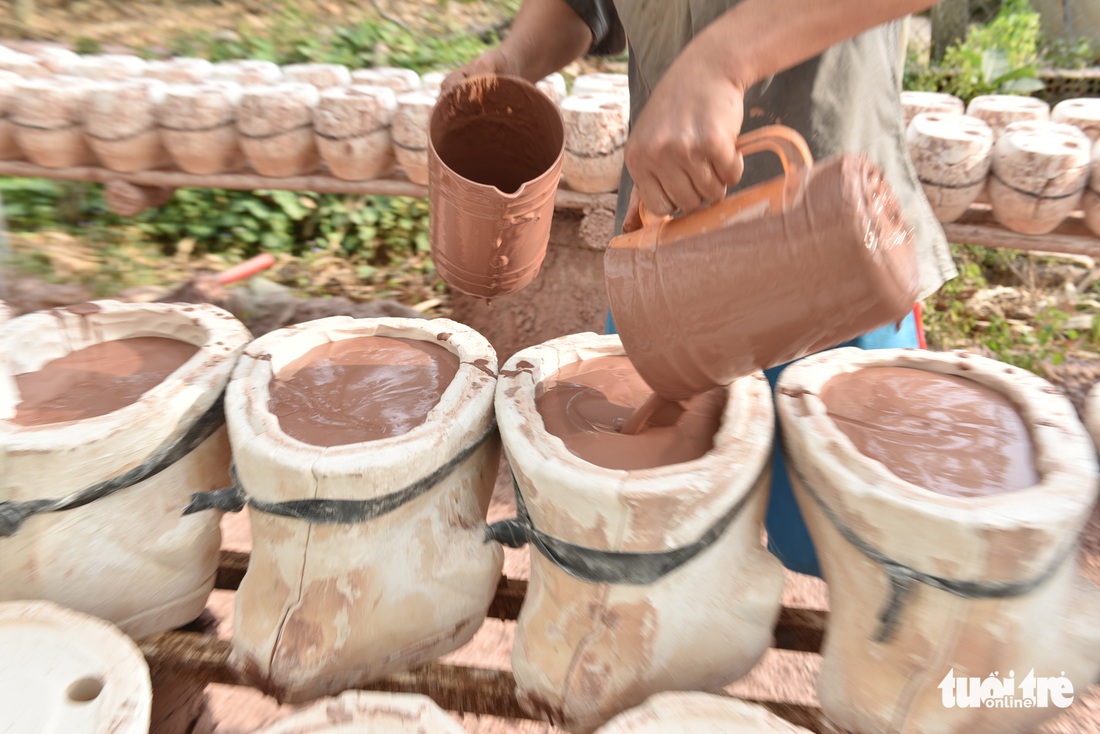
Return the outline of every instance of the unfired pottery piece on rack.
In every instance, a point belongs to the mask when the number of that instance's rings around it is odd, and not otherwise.
[[[559,73],[556,72],[545,77],[536,84],[537,88],[553,100],[555,104],[560,104],[567,95],[567,89],[564,77]]]
[[[434,92],[424,91],[410,92],[397,97],[397,107],[394,114],[392,129],[392,137],[397,162],[410,181],[422,185],[428,185],[428,131],[431,115],[438,98],[438,90]]]
[[[14,72],[0,71],[0,160],[20,160],[23,156],[16,135],[16,129],[10,118],[15,105],[16,93],[16,85],[23,78]]]
[[[351,75],[349,69],[345,66],[337,64],[315,63],[289,64],[282,67],[283,74],[288,82],[311,84],[319,90],[333,87],[348,86],[351,82]]]
[[[77,76],[97,81],[120,80],[142,75],[146,62],[140,57],[127,54],[99,54],[79,56],[62,65],[59,74]]]
[[[1082,208],[1086,225],[1096,236],[1100,238],[1100,139],[1093,146],[1091,156],[1089,183],[1082,197]]]
[[[114,626],[97,618],[75,612],[49,602],[16,601],[0,603],[0,681],[0,709],[3,713],[2,730],[17,734],[148,734],[150,727],[152,691],[149,669],[139,648]]]
[[[1085,416],[1087,427],[1099,452],[1100,450],[1100,383],[1097,383],[1089,392],[1086,399]]]
[[[247,59],[243,60],[232,60],[215,63],[210,74],[210,79],[234,82],[243,86],[270,84],[279,83],[283,78],[283,73],[281,68],[273,62],[261,60]]]
[[[283,177],[307,174],[316,171],[320,164],[320,157],[314,137],[313,116],[319,97],[316,85],[301,82],[287,82],[274,85],[245,87],[238,110],[237,126],[241,147],[253,169],[262,175],[272,177]]]
[[[13,54],[0,57],[0,71],[10,71],[24,78],[45,78],[55,75],[43,62],[28,54],[13,52]]]
[[[147,63],[144,70],[144,76],[150,78],[173,84],[190,83],[201,83],[210,77],[213,71],[213,65],[207,59],[187,57],[176,57],[166,60],[155,60]]]
[[[87,79],[69,77],[52,77],[37,79],[26,79],[16,85],[16,99],[9,118],[15,127],[16,137],[24,156],[34,164],[48,168],[64,168],[91,164],[96,161],[82,128],[83,107],[92,84]]]
[[[600,728],[595,734],[718,734],[811,734],[808,730],[794,725],[772,713],[762,706],[734,698],[698,692],[669,692],[653,695],[642,705],[623,713]]]
[[[90,145],[101,163],[108,169],[123,172],[143,171],[162,167],[171,163],[171,157],[162,143],[157,123],[157,110],[164,100],[166,85],[156,79],[136,78],[127,80],[97,83],[89,93],[85,106],[84,129]]]
[[[465,729],[427,696],[411,694],[396,694],[360,691],[346,691],[335,697],[318,702],[255,734],[466,734]]]
[[[901,104],[904,112],[906,129],[908,128],[914,118],[922,113],[961,114],[965,113],[965,103],[959,98],[953,95],[943,93],[919,91],[903,91],[900,96]]]
[[[1055,105],[1051,113],[1051,119],[1056,122],[1066,123],[1079,128],[1095,143],[1100,139],[1100,98],[1092,97],[1065,100]]]
[[[629,95],[629,79],[628,74],[600,72],[593,72],[576,77],[570,90],[570,94],[575,95],[598,93],[617,93]]]
[[[1087,136],[1076,127],[1062,123],[1025,121],[1010,124],[995,145],[989,182],[989,195],[995,219],[1008,229],[1024,234],[1037,235],[1051,232],[1078,207],[1089,179],[1091,143]]]
[[[352,86],[328,89],[321,93],[314,115],[314,132],[318,151],[329,169],[337,178],[356,181],[384,177],[393,171],[395,164],[391,135],[391,126],[397,98],[391,89],[378,86]]]
[[[74,52],[59,46],[49,46],[41,45],[31,49],[27,52],[36,59],[52,74],[61,74],[65,65],[72,62],[78,55]]]
[[[924,191],[939,221],[945,223],[953,222],[965,213],[984,190],[992,161],[993,139],[992,129],[980,119],[962,114],[919,113],[906,130],[910,156]]]
[[[351,84],[355,85],[378,86],[389,88],[397,95],[416,90],[420,87],[421,81],[420,77],[415,70],[396,67],[371,67],[373,68],[356,69],[351,72]]]
[[[569,188],[586,193],[605,193],[617,190],[621,179],[624,148],[629,130],[629,100],[625,95],[610,93],[570,95],[562,101],[560,107],[566,131],[566,143],[562,169],[562,175]]]
[[[435,71],[424,74],[421,78],[420,89],[434,94],[439,92],[442,83],[447,76],[446,72]]]
[[[242,168],[245,162],[236,127],[238,109],[242,88],[238,83],[223,81],[210,81],[196,85],[172,85],[167,88],[164,100],[158,109],[158,125],[162,140],[177,166],[184,172],[196,175],[205,175],[234,172]]]
[[[967,106],[966,114],[979,118],[988,124],[993,132],[995,141],[999,139],[1007,126],[1015,122],[1026,121],[1048,121],[1050,117],[1050,105],[1044,101],[1036,98],[1014,95],[982,95],[972,99]]]

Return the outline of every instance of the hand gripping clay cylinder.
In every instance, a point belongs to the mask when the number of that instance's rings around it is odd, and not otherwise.
[[[156,122],[157,110],[164,99],[166,86],[155,79],[138,78],[129,80],[97,83],[90,91],[85,105],[84,118],[85,134],[98,159],[107,169],[123,172],[143,171],[162,167],[171,164],[171,158],[161,141]]]
[[[518,519],[492,525],[491,535],[510,545],[532,543],[530,584],[518,621],[512,659],[519,702],[529,712],[571,732],[588,732],[658,691],[720,688],[747,673],[770,645],[783,582],[781,564],[760,545],[761,525],[768,497],[774,418],[768,383],[760,372],[656,414],[644,430],[633,435],[619,434],[620,424],[650,392],[630,365],[616,335],[576,334],[520,351],[505,364],[499,379],[495,406],[505,449],[516,480]]]
[[[83,108],[91,85],[87,80],[69,77],[53,77],[41,79],[30,79],[17,83],[15,90],[15,100],[9,117],[15,128],[16,139],[25,157],[36,165],[48,168],[62,168],[94,164],[95,157],[85,136],[82,125]]]
[[[166,91],[165,98],[157,111],[158,125],[162,140],[176,165],[184,172],[197,175],[204,175],[233,172],[245,166],[245,159],[240,147],[236,124],[242,87],[235,82],[212,81],[195,85],[171,85]]]
[[[955,222],[972,205],[985,188],[992,160],[993,140],[992,130],[981,120],[961,114],[920,113],[916,116],[908,128],[907,135],[910,156],[925,194],[939,221],[944,223]]]
[[[0,708],[5,732],[47,734],[146,734],[150,731],[152,688],[148,666],[138,646],[108,622],[46,602],[38,601],[0,602]]]
[[[410,181],[420,185],[428,185],[428,130],[432,113],[438,97],[438,89],[403,93],[396,98],[397,105],[392,124],[392,138],[397,163]]]
[[[255,734],[466,734],[466,730],[430,699],[424,695],[376,693],[361,691],[348,691],[333,698],[323,700]]]
[[[391,135],[391,126],[397,99],[392,90],[384,87],[353,86],[328,89],[322,92],[313,116],[315,141],[321,157],[332,174],[340,179],[356,181],[384,177],[393,171],[395,164]]]
[[[595,734],[718,734],[810,734],[809,730],[796,726],[773,714],[762,706],[723,696],[694,692],[671,692],[653,695],[642,705],[618,716],[599,729]]]
[[[249,338],[247,330],[228,313],[209,305],[131,304],[103,301],[25,315],[0,326],[0,523],[0,599],[44,599],[108,620],[136,639],[192,622],[203,610],[217,571],[220,536],[217,515],[183,517],[190,495],[227,486],[229,455],[220,397],[238,355]]]
[[[566,131],[566,143],[562,169],[562,175],[569,187],[577,191],[587,193],[606,193],[616,191],[622,174],[623,154],[629,128],[629,98],[625,95],[611,93],[593,94],[568,96],[560,105]]]
[[[289,82],[275,85],[245,87],[238,110],[237,125],[241,146],[252,168],[262,175],[272,177],[286,177],[311,173],[319,167],[320,159],[313,133],[313,114],[319,98],[318,88],[310,84],[298,82]]]
[[[1015,122],[1028,121],[1048,121],[1050,117],[1050,106],[1045,101],[1030,97],[1015,95],[984,95],[973,98],[967,106],[966,114],[980,119],[987,123],[993,131],[995,141],[1000,138],[1007,126]]]
[[[913,91],[902,91],[900,97],[901,103],[904,113],[906,129],[917,115],[924,113],[934,113],[944,115],[963,114],[965,110],[965,104],[961,99],[953,95],[933,92]]]
[[[411,669],[466,644],[480,626],[499,582],[503,550],[486,540],[485,516],[499,464],[500,444],[493,418],[496,358],[488,341],[468,328],[449,320],[365,319],[334,317],[273,332],[255,341],[246,351],[228,389],[226,406],[240,495],[249,505],[253,546],[249,567],[237,593],[231,661],[256,685],[282,701],[299,702],[343,691],[395,672]]]
[[[1096,452],[1071,403],[1053,385],[1028,372],[971,354],[900,350],[865,351],[847,348],[812,356],[786,370],[779,381],[777,403],[793,487],[819,555],[830,592],[831,613],[818,689],[823,712],[841,730],[862,732],[1010,734],[1030,732],[1070,702],[1038,691],[1083,691],[1100,670],[1100,593],[1080,576],[1078,554],[1081,533],[1097,501],[1098,473]],[[1007,706],[986,705],[982,698],[1014,698]]]
[[[452,288],[470,296],[488,299],[519,291],[535,280],[545,256],[564,153],[564,127],[558,107],[531,83],[517,77],[489,75],[468,78],[440,96],[432,114],[429,132],[429,195],[432,212],[430,232],[432,258],[442,279]]]
[[[1009,125],[995,145],[988,191],[995,219],[1008,229],[1025,234],[1037,235],[1051,232],[1079,206],[1090,175],[1090,141],[1084,133],[1069,124],[1049,122],[1020,122]]]

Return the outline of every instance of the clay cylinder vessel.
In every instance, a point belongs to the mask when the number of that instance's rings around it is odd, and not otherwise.
[[[1035,235],[1051,232],[1079,206],[1089,178],[1090,168],[1090,141],[1084,133],[1071,125],[1049,122],[1016,122],[1008,126],[994,147],[988,191],[995,219],[1004,226],[1016,232]]]
[[[9,502],[6,519],[25,513],[28,502],[63,499],[86,491],[97,497],[99,484],[113,481],[121,488],[79,506],[51,511],[53,504],[0,531],[0,600],[44,599],[108,620],[136,639],[183,625],[200,616],[214,583],[221,538],[216,514],[182,516],[193,494],[227,486],[230,451],[218,401],[237,357],[251,335],[231,314],[209,305],[131,304],[102,301],[24,315],[0,325],[0,502]],[[160,467],[164,469],[144,479],[127,473],[140,467]]]
[[[944,223],[955,222],[984,191],[992,160],[993,140],[992,130],[982,120],[961,114],[922,113],[917,115],[908,127],[907,137],[910,156],[925,194],[938,220]]]
[[[943,93],[919,91],[902,91],[900,96],[901,105],[904,113],[905,125],[907,129],[916,116],[923,113],[932,113],[946,115],[963,114],[965,110],[965,103],[959,98],[953,95]]]
[[[629,129],[629,99],[621,94],[605,93],[569,96],[559,105],[565,125],[566,143],[561,175],[570,188],[584,193],[603,193],[617,191],[622,174],[623,154]]]
[[[487,299],[519,291],[536,278],[545,255],[564,153],[564,124],[556,105],[528,81],[508,76],[471,77],[441,96],[432,114],[429,133],[429,195],[432,211],[430,230],[432,258],[441,277],[449,286],[465,294]]]
[[[245,86],[260,85],[277,83],[283,80],[283,71],[278,65],[270,61],[246,59],[225,61],[214,64],[210,74],[212,80],[230,81]]]
[[[527,712],[573,733],[589,732],[655,693],[668,690],[704,690],[722,687],[748,672],[769,646],[780,605],[782,567],[760,544],[761,523],[767,502],[774,424],[769,385],[760,373],[729,385],[712,448],[696,459],[634,470],[612,469],[583,460],[549,429],[536,400],[554,374],[581,361],[625,354],[617,336],[588,334],[566,336],[518,352],[501,369],[495,407],[505,449],[527,517],[528,537],[538,533],[539,543],[532,541],[530,583],[518,621],[512,656],[518,699]],[[679,565],[652,569],[621,554],[670,554],[682,554]],[[604,561],[559,561],[577,554],[600,554]]]
[[[809,734],[809,730],[796,726],[777,716],[761,705],[751,704],[735,698],[696,692],[671,692],[653,695],[645,703],[618,716],[599,729],[596,734],[706,734],[720,731],[724,734]]]
[[[564,77],[559,73],[555,72],[545,77],[536,84],[537,88],[545,94],[556,104],[560,104],[567,95],[567,89]]]
[[[1097,499],[1099,473],[1095,450],[1071,403],[1052,385],[1032,373],[965,353],[845,348],[810,357],[784,371],[778,384],[777,405],[794,492],[821,560],[831,607],[818,688],[823,713],[841,730],[867,732],[1014,734],[1033,731],[1069,703],[1045,695],[1037,706],[1037,684],[1080,695],[1100,671],[1100,593],[1079,574],[1080,535]],[[926,388],[909,383],[906,393],[920,400],[917,410],[898,403],[894,388],[864,387],[868,368],[886,368],[910,376],[921,371],[935,382]],[[1001,427],[1014,420],[1031,444],[1013,453],[1014,466],[982,460],[1006,455],[993,433],[969,430],[985,419]],[[896,436],[883,435],[880,445],[902,447],[888,465],[859,449],[851,431],[860,426],[890,425]],[[1001,406],[980,397],[954,403],[939,387],[951,380],[988,392]],[[832,381],[840,379],[848,396],[830,412]],[[850,406],[867,402],[877,412],[868,417]],[[973,491],[948,486],[959,481],[975,484]],[[973,405],[980,419],[964,417]]]
[[[149,61],[146,65],[143,72],[143,76],[167,83],[175,84],[200,83],[208,79],[213,71],[213,64],[206,59],[186,57],[175,57],[170,59]]]
[[[84,104],[91,86],[87,80],[61,77],[27,79],[16,84],[14,105],[9,118],[15,129],[16,139],[25,157],[34,164],[48,168],[63,168],[93,164],[96,158],[88,143],[81,124]]]
[[[629,95],[629,78],[627,74],[617,73],[594,72],[581,75],[575,78],[571,89],[571,95],[613,93]]]
[[[1089,182],[1083,195],[1081,204],[1086,225],[1093,233],[1100,237],[1100,139],[1093,146],[1091,157]]]
[[[1087,427],[1099,452],[1100,450],[1100,383],[1097,383],[1089,392],[1086,401],[1085,415]]]
[[[420,87],[421,79],[415,70],[395,67],[374,67],[354,70],[350,74],[352,85],[363,86],[379,86],[389,88],[397,95],[416,90]]]
[[[356,732],[369,732],[373,734],[466,734],[466,730],[427,696],[412,694],[394,694],[359,691],[348,691],[333,698],[324,700],[255,733],[258,734],[352,734]]]
[[[440,91],[441,85],[447,75],[445,72],[434,71],[424,74],[421,78],[419,89],[427,92],[436,93]]]
[[[1015,95],[982,95],[972,99],[967,106],[966,114],[980,119],[988,124],[993,131],[995,141],[1000,138],[1007,126],[1015,122],[1026,121],[1048,121],[1050,117],[1050,106],[1045,101],[1030,97]]]
[[[605,278],[613,319],[630,357],[646,382],[666,399],[679,400],[855,338],[878,327],[900,321],[911,311],[921,288],[911,231],[894,193],[878,168],[863,155],[847,154],[813,165],[805,142],[792,130],[767,126],[738,137],[738,147],[745,156],[764,151],[779,154],[788,176],[759,184],[694,213],[666,221],[652,221],[642,210],[645,227],[612,240],[604,256]]]
[[[1065,100],[1056,104],[1051,113],[1051,121],[1069,124],[1079,128],[1095,143],[1100,139],[1100,99],[1091,97]]]
[[[338,64],[312,63],[289,64],[282,67],[283,75],[288,82],[309,84],[319,89],[326,89],[331,87],[346,86],[351,83],[351,76],[348,68]]]
[[[16,129],[10,118],[15,105],[16,97],[16,85],[23,78],[13,72],[0,71],[0,160],[18,160],[22,158],[22,153],[17,138]]]
[[[186,173],[204,175],[233,172],[243,167],[245,160],[239,144],[236,126],[237,112],[242,90],[237,83],[212,81],[197,85],[172,85],[166,90],[165,98],[157,110],[157,120],[162,142],[168,150],[176,166]]]
[[[89,93],[84,112],[84,130],[91,147],[104,167],[115,171],[130,172],[154,169],[169,165],[171,158],[161,140],[157,122],[157,111],[165,96],[165,85],[157,80],[140,78],[117,82],[105,82],[95,85]]]
[[[252,168],[262,175],[272,177],[285,177],[311,173],[319,167],[320,159],[313,133],[313,114],[319,98],[318,89],[311,84],[289,82],[275,85],[248,87],[244,89],[238,111],[237,125],[241,146]]]
[[[437,100],[438,89],[434,91],[419,91],[406,93],[397,97],[397,104],[392,123],[392,139],[397,163],[410,181],[422,185],[428,185],[428,130],[431,116]]]
[[[0,674],[5,682],[0,695],[6,732],[65,732],[69,734],[147,734],[150,730],[152,691],[149,669],[140,648],[115,627],[102,620],[43,601],[0,602]]]
[[[144,70],[146,62],[140,57],[127,54],[96,54],[76,56],[60,67],[59,74],[80,77],[96,81],[120,80],[134,77],[141,76]]]
[[[17,52],[0,56],[0,71],[6,71],[14,73],[23,78],[47,78],[55,74],[42,61],[30,55]]]
[[[249,346],[227,390],[226,409],[239,485],[248,501],[253,547],[249,568],[236,595],[231,662],[269,695],[293,703],[336,694],[398,671],[410,670],[464,645],[481,625],[500,578],[503,555],[499,546],[486,542],[485,518],[501,454],[493,419],[496,357],[488,341],[467,327],[445,319],[353,319],[336,316],[265,334]],[[353,390],[337,403],[338,419],[303,420],[290,427],[272,395],[285,396],[279,384],[311,366],[313,348],[368,336],[415,340],[455,356],[457,371],[420,422],[406,431],[358,441],[329,446],[315,445],[363,415],[393,415],[392,393],[347,406],[361,391]],[[322,383],[298,391],[313,412],[336,398]],[[354,505],[347,514],[334,516],[308,507],[314,499]],[[306,506],[297,514],[280,509],[299,501]],[[320,436],[297,433],[299,429],[320,432]]]
[[[74,52],[59,46],[38,46],[29,50],[29,55],[36,59],[50,74],[63,74],[65,65],[73,62],[79,56]]]
[[[391,135],[392,120],[396,105],[396,98],[392,90],[384,87],[353,86],[348,88],[332,88],[322,92],[313,115],[313,127],[316,145],[322,159],[335,177],[347,180],[365,180],[387,176],[393,171],[395,164]]]

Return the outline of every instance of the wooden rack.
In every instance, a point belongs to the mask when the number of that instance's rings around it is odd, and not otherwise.
[[[452,711],[511,719],[531,719],[516,700],[513,675],[507,671],[432,663],[415,670],[351,687],[365,690],[427,695],[443,708]],[[173,631],[154,636],[139,643],[154,676],[188,680],[199,685],[213,683],[243,686],[250,685],[242,673],[229,664],[230,643],[209,632]],[[828,614],[818,610],[783,607],[775,629],[774,648],[819,655]],[[818,708],[785,702],[746,699],[766,707],[778,716],[818,734],[831,734],[837,730],[825,720]],[[489,618],[513,621],[517,619],[527,588],[527,581],[502,577],[487,614]],[[249,554],[222,550],[215,588],[236,591],[247,569]]]

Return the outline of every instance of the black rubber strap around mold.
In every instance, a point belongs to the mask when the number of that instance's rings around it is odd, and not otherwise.
[[[590,583],[642,585],[652,584],[690,561],[717,541],[738,516],[763,483],[758,481],[734,505],[694,542],[678,548],[657,552],[612,552],[576,545],[544,533],[535,528],[528,513],[520,490],[513,475],[517,517],[494,523],[487,528],[486,541],[495,541],[507,547],[519,548],[529,542],[547,559],[571,576]]]
[[[924,573],[892,559],[860,538],[824,500],[792,463],[788,462],[788,469],[842,537],[869,559],[883,567],[890,584],[888,601],[878,614],[879,627],[872,639],[878,644],[891,641],[906,604],[916,589],[916,584],[922,584],[967,599],[1002,599],[1023,596],[1047,582],[1056,574],[1076,548],[1079,535],[1072,538],[1063,550],[1055,554],[1045,568],[1036,576],[1022,581],[1000,582],[952,579]],[[784,455],[791,456],[784,445]]]
[[[191,502],[184,511],[184,515],[212,509],[228,512],[238,512],[247,507],[258,512],[320,524],[355,524],[369,521],[390,513],[424,494],[448,476],[496,434],[495,421],[482,435],[430,474],[398,491],[377,497],[360,500],[334,499],[305,499],[280,502],[268,502],[247,496],[239,481],[235,467],[231,467],[233,485],[221,490],[193,494]]]
[[[27,519],[36,515],[70,510],[84,506],[153,477],[177,462],[199,446],[224,425],[223,395],[219,395],[212,405],[190,428],[176,439],[160,449],[139,465],[111,479],[97,483],[63,498],[31,500],[22,502],[0,501],[0,538],[14,536]]]

